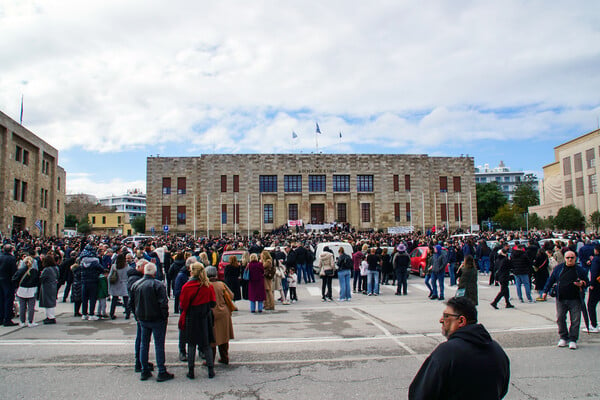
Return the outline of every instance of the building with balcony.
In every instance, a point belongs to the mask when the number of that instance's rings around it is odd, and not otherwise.
[[[503,163],[501,160],[498,167],[490,168],[488,164],[476,167],[475,172],[475,182],[484,184],[487,183],[496,182],[502,192],[507,198],[509,202],[512,202],[514,193],[517,187],[522,183],[527,181],[533,183],[533,189],[538,192],[538,179],[532,174],[526,174],[525,172],[512,170]]]
[[[114,195],[103,197],[98,200],[99,204],[112,208],[117,212],[121,212],[128,213],[130,219],[140,216],[146,216],[146,195],[139,189],[134,189],[132,190],[128,190],[126,194],[120,195]]]

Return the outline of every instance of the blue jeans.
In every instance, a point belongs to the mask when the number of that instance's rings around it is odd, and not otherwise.
[[[521,289],[521,285],[525,286],[525,291],[528,301],[532,301],[530,281],[529,277],[526,273],[522,275],[515,275],[515,279],[517,292],[518,297],[520,301],[524,301],[523,300]]]
[[[351,276],[351,270],[338,270],[338,277],[340,288],[340,299],[345,300],[350,300],[351,298],[350,280]]]
[[[256,312],[257,305],[258,303],[258,311],[261,312],[263,311],[263,307],[264,303],[263,301],[250,301],[250,308],[251,312]]]
[[[306,275],[306,279],[310,282],[315,282],[315,277],[312,263],[308,264],[306,264],[306,271],[305,269]]]
[[[303,274],[304,276],[305,283],[308,283],[308,279],[307,274],[306,264],[298,264],[296,265],[297,271],[297,284],[301,284],[302,278]]]
[[[450,280],[450,286],[456,285],[456,275],[455,270],[456,264],[457,263],[453,262],[449,264],[448,268]]]
[[[432,276],[431,272],[430,274],[426,274],[424,279],[424,283],[429,290],[430,294],[429,292],[430,297],[433,293],[433,288],[431,284]]]
[[[374,271],[370,270],[368,272],[367,294],[379,294],[379,271],[375,270]]]
[[[431,281],[432,283],[433,295],[443,299],[444,295],[444,279],[445,273],[443,269],[442,271],[435,273],[437,272],[432,272],[432,277]],[[438,289],[438,285],[439,287],[439,292]]]
[[[482,256],[480,260],[480,271],[485,273],[489,273],[490,271],[490,260],[489,256]]]
[[[150,372],[148,364],[149,358],[149,348],[151,335],[154,339],[156,361],[159,374],[166,372],[165,359],[165,339],[166,335],[167,321],[140,321],[141,330],[140,351],[139,349],[140,360],[142,368],[142,372]]]
[[[282,289],[284,293],[285,298],[289,297],[288,296],[289,282],[288,284],[287,278],[283,278],[281,279]]]

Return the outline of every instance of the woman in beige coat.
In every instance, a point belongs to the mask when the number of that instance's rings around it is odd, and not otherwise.
[[[336,269],[334,259],[333,253],[330,248],[326,246],[323,251],[320,255],[319,260],[320,276],[322,280],[322,301],[333,301],[332,296],[332,279]]]
[[[216,305],[212,310],[214,318],[214,334],[215,342],[211,344],[212,349],[213,363],[216,356],[216,351],[218,347],[220,357],[219,362],[223,364],[229,364],[229,356],[228,351],[229,345],[229,341],[234,338],[234,334],[231,313],[224,298],[224,292],[228,291],[231,299],[233,294],[224,282],[217,280],[217,268],[211,266],[206,269],[207,276],[214,289],[216,300]]]
[[[275,305],[273,291],[273,279],[275,276],[275,269],[272,258],[270,254],[267,250],[263,250],[260,256],[264,269],[264,276],[265,288],[266,296],[264,304],[264,310],[275,310]]]

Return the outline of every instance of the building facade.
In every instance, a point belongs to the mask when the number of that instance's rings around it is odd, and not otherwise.
[[[130,224],[129,214],[125,212],[107,212],[103,213],[88,213],[88,223],[91,229],[91,233],[98,235],[106,235],[110,236],[117,235],[126,235],[128,236],[133,234],[133,230]]]
[[[595,211],[600,211],[600,200],[597,184],[599,169],[596,159],[600,154],[600,130],[596,130],[554,147],[554,154],[555,161],[543,167],[544,178],[540,183],[540,206],[529,207],[529,213],[536,213],[543,218],[556,215],[561,207],[573,205],[581,211],[587,219]]]
[[[222,232],[246,234],[255,232],[268,232],[287,223],[320,224],[333,222],[348,223],[358,230],[383,229],[394,227],[413,227],[415,231],[444,226],[452,230],[460,227],[468,231],[477,219],[473,157],[431,157],[423,155],[295,154],[224,154],[193,157],[148,157],[147,162],[147,205],[146,230],[162,231],[165,226],[173,233],[218,234]]]
[[[64,228],[66,189],[66,171],[58,165],[58,151],[53,147],[13,120],[4,113],[0,112],[0,232],[9,235],[14,232],[27,231],[34,236],[61,236]]]
[[[132,190],[128,190],[126,194],[117,196],[113,195],[100,198],[98,202],[102,205],[113,208],[117,212],[123,212],[128,213],[130,219],[137,217],[146,215],[146,195],[141,192],[141,190],[136,189]]]
[[[502,192],[507,198],[509,202],[512,202],[514,193],[518,186],[522,183],[527,181],[533,184],[533,190],[538,191],[538,179],[532,174],[526,174],[525,172],[512,170],[504,165],[503,161],[500,162],[497,168],[490,168],[488,164],[476,167],[475,172],[475,182],[484,184],[487,183],[496,182]]]

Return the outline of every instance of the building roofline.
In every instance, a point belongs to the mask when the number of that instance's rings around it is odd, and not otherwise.
[[[597,129],[582,135],[563,143],[558,145],[554,147],[555,150],[561,147],[566,146],[574,142],[582,139],[586,137],[586,136],[590,136],[594,134],[600,134],[600,129]]]

